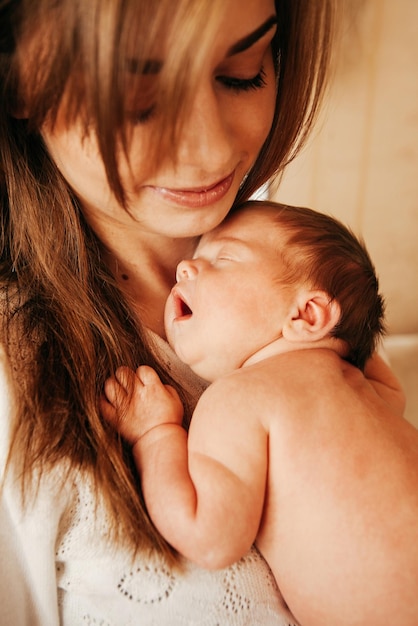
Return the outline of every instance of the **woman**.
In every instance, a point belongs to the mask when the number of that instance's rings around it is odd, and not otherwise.
[[[2,99],[0,118],[2,246],[1,266],[4,372],[2,379],[2,465],[8,464],[1,500],[3,573],[0,622],[15,624],[217,624],[286,624],[294,621],[273,582],[269,571],[256,550],[225,572],[207,573],[175,559],[151,524],[137,492],[137,479],[129,453],[101,419],[98,408],[104,381],[121,363],[154,365],[163,380],[176,385],[190,411],[203,385],[177,364],[163,340],[163,307],[179,260],[190,255],[199,236],[220,223],[237,196],[242,200],[281,169],[301,144],[313,120],[324,84],[329,48],[331,0],[319,2],[258,0],[89,0],[1,0],[0,5],[0,79]]]

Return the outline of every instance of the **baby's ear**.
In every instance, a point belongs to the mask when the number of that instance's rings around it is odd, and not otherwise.
[[[298,295],[288,319],[283,328],[283,337],[292,342],[299,341],[317,341],[327,336],[339,321],[341,313],[340,305],[336,300],[332,300],[326,292],[319,290],[312,291],[302,290]]]

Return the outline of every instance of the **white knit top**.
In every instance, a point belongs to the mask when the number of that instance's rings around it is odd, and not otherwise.
[[[24,509],[21,504],[19,487],[9,478],[1,493],[0,508],[0,626],[139,626],[284,626],[297,624],[285,606],[268,566],[254,547],[245,558],[230,567],[219,571],[205,571],[186,561],[182,570],[171,570],[159,558],[140,555],[135,558],[119,545],[112,545],[108,539],[108,524],[104,507],[95,498],[91,484],[80,475],[75,475],[58,489],[53,475],[44,476],[36,496]],[[1,355],[0,384],[0,467],[2,471],[7,453],[10,416],[10,402],[3,355]],[[155,342],[162,351],[172,371],[180,375],[190,390],[201,391],[204,384],[183,369],[165,342],[158,338]]]

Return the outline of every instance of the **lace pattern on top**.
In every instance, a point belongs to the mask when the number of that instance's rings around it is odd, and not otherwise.
[[[257,624],[264,626],[298,626],[282,599],[271,571],[255,547],[242,559],[226,569],[207,572],[184,559],[181,570],[172,570],[157,556],[138,555],[134,560],[126,549],[111,544],[107,534],[108,523],[105,509],[96,501],[93,489],[85,477],[79,476],[73,486],[72,500],[61,519],[56,554],[56,570],[61,620],[66,626],[85,624],[109,626],[153,626],[184,626],[188,625],[211,626],[253,626]]]

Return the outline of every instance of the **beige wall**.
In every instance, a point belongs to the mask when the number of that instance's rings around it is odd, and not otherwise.
[[[278,190],[274,190],[274,198],[284,202],[305,205],[330,213],[341,219],[363,236],[374,261],[387,302],[387,316],[390,332],[386,345],[393,367],[404,383],[408,400],[407,416],[418,426],[418,0],[338,0],[345,12],[340,22],[341,34],[334,78],[322,117],[308,146],[289,168]]]

